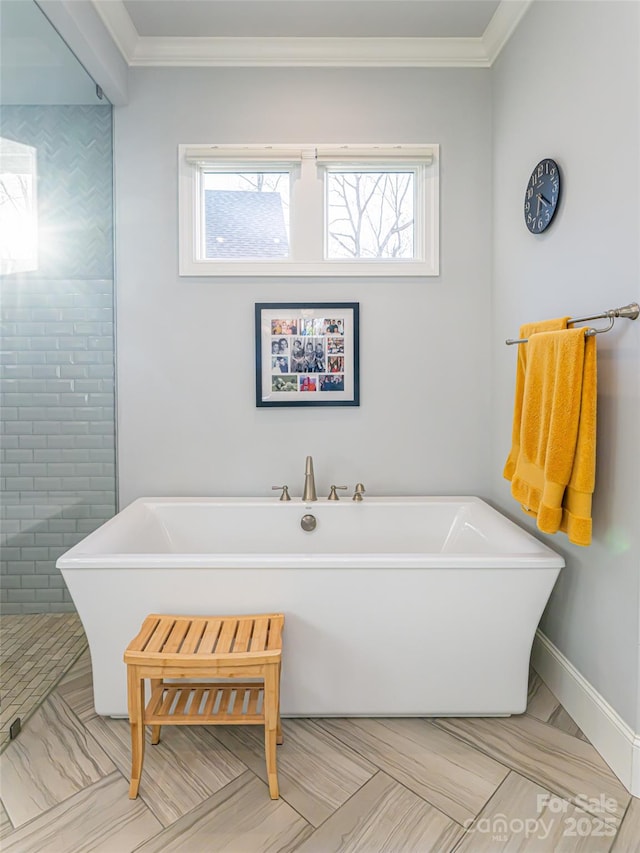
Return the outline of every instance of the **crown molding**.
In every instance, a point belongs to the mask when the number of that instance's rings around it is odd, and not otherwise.
[[[486,67],[487,63],[480,39],[441,38],[235,38],[198,37],[184,38],[156,38],[146,37],[139,40],[129,62],[130,66],[191,66],[236,67],[240,66],[283,67],[440,67],[462,66]]]
[[[535,0],[502,0],[491,19],[482,37],[483,45],[489,66],[493,64],[533,2]]]
[[[464,67],[489,68],[534,0],[502,0],[481,38],[305,38],[189,37],[147,37],[139,36],[121,0],[92,0],[95,8],[128,65],[134,67],[293,67]]]

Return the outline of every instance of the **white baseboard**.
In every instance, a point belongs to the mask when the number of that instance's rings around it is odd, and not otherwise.
[[[633,796],[640,797],[640,734],[633,731],[630,727],[547,637],[538,629],[534,642],[532,654],[532,666],[623,784]]]

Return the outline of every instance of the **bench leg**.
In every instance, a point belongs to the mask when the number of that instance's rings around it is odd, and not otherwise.
[[[131,778],[130,783],[129,798],[133,799],[137,798],[143,764],[145,743],[144,736],[145,732],[144,725],[144,679],[140,678],[136,666],[128,666],[127,669],[129,714],[132,748]]]
[[[283,744],[283,736],[280,713],[280,692],[281,670],[281,663],[278,663],[278,668],[277,683],[278,691],[277,714],[277,727],[276,742],[279,746]]]
[[[276,748],[278,721],[278,679],[277,664],[269,664],[265,667],[264,688],[265,745],[266,763],[269,791],[271,799],[279,799],[276,757]]]
[[[151,744],[156,745],[160,742],[161,725],[151,725]],[[162,686],[162,679],[150,679],[151,689],[152,693],[158,687]]]

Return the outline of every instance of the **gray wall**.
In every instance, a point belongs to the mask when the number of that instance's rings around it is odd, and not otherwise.
[[[2,136],[36,147],[38,160],[39,267],[38,272],[0,277],[2,351],[0,357],[2,392],[0,455],[2,469],[0,517],[2,521],[1,606],[3,613],[57,612],[74,609],[54,560],[115,512],[113,277],[112,225],[112,119],[110,106],[5,106],[2,110]]]
[[[509,446],[516,351],[503,345],[504,338],[517,336],[520,323],[547,317],[593,313],[640,300],[639,237],[639,66],[638,41],[640,8],[637,3],[546,2],[533,4],[494,66],[494,204],[493,459],[491,472],[495,502],[523,526],[534,527],[510,497],[508,483],[500,477]],[[598,438],[596,490],[593,507],[593,545],[587,549],[570,545],[564,536],[544,537],[567,561],[542,622],[542,630],[636,732],[640,729],[638,681],[640,526],[640,469],[638,453],[640,430],[640,321],[619,320],[611,333],[598,337]],[[522,209],[526,181],[535,163],[548,156],[558,160],[563,177],[563,197],[553,225],[541,236],[531,236],[523,226]]]
[[[491,117],[489,70],[132,69],[130,79],[130,104],[115,111],[118,328],[119,472],[121,505],[143,494],[271,495],[270,486],[287,482],[293,495],[301,494],[305,454],[314,454],[319,493],[328,493],[328,484],[364,482],[371,493],[486,493],[490,475],[487,430],[489,424]],[[416,282],[260,280],[246,281],[180,278],[177,273],[177,143],[224,142],[432,142],[441,144],[441,276]],[[361,307],[361,407],[349,409],[259,409],[255,407],[253,306],[256,301],[357,300]]]

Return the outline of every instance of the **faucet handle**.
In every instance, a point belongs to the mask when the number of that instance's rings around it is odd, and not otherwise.
[[[358,502],[363,500],[363,494],[367,491],[362,483],[357,483],[354,491],[353,500]]]
[[[347,490],[348,486],[342,486],[330,485],[330,493],[327,500],[334,501],[340,500],[336,490],[340,489],[341,490]]]
[[[281,486],[273,486],[271,490],[277,490],[281,489],[282,493],[279,499],[281,501],[290,501],[291,499],[288,490],[288,485]]]

